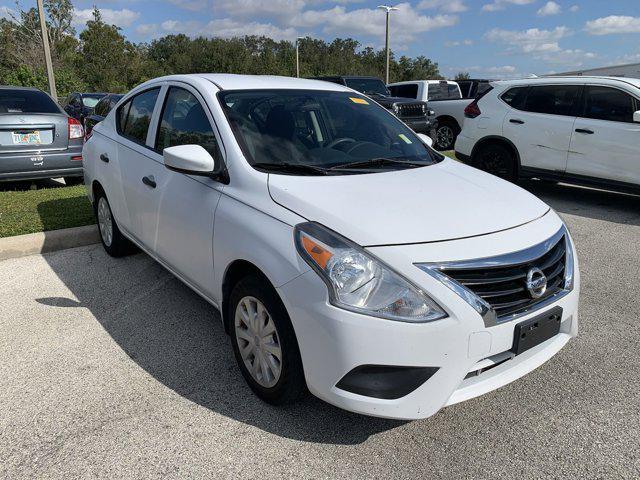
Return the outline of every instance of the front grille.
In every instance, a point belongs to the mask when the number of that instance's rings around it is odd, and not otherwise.
[[[564,289],[567,241],[563,234],[550,249],[540,256],[520,263],[507,265],[457,268],[441,267],[440,271],[480,297],[494,309],[498,318],[503,318],[529,309],[536,304]],[[527,275],[532,268],[538,268],[544,273],[547,279],[547,288],[543,295],[536,299],[527,289]]]
[[[398,104],[398,116],[402,118],[403,117],[417,117],[426,115],[423,109],[423,105],[418,103],[419,104]]]

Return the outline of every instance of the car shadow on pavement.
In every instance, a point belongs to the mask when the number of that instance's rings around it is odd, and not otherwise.
[[[275,407],[260,401],[247,386],[236,365],[230,343],[215,309],[144,253],[118,259],[110,258],[99,244],[43,256],[52,269],[76,299],[60,297],[37,298],[39,303],[56,308],[86,308],[123,351],[139,366],[164,385],[183,397],[216,413],[280,436],[302,441],[335,444],[360,444],[374,434],[401,426],[406,422],[381,419],[352,414],[325,403],[310,395],[294,405]]]
[[[640,225],[640,196],[636,195],[596,189],[559,183],[553,183],[535,180],[520,180],[519,185],[540,198],[547,203],[559,213],[574,215],[612,222],[635,225]]]

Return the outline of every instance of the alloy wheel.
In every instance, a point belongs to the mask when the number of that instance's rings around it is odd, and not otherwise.
[[[276,327],[271,316],[262,302],[253,296],[246,296],[239,301],[236,308],[234,323],[236,339],[243,362],[251,377],[260,385],[267,388],[275,386],[280,378],[282,371],[282,351],[280,341]]]
[[[443,148],[441,149],[447,148],[451,146],[454,140],[454,134],[453,130],[450,126],[444,125],[437,129],[436,137],[437,143],[438,148]]]
[[[97,213],[98,219],[98,224],[102,240],[103,240],[106,246],[111,246],[113,239],[113,223],[110,209],[107,201],[105,197],[100,197],[98,201]]]

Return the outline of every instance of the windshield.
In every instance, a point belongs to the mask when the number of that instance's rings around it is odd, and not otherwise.
[[[254,90],[250,91],[223,91],[218,94],[228,119],[249,163],[258,169],[267,168],[293,174],[320,174],[331,168],[331,174],[360,173],[364,170],[394,170],[429,165],[442,160],[442,156],[426,146],[411,130],[384,109],[369,99],[346,92],[293,90]]]
[[[100,99],[104,97],[106,95],[83,95],[82,98],[82,102],[84,106],[90,108],[94,108]]]
[[[41,91],[36,90],[10,89],[0,89],[0,114],[32,113],[58,114],[62,112],[57,105],[48,95]]]
[[[385,96],[389,96],[389,92],[384,83],[380,79],[372,78],[346,78],[345,81],[346,86],[362,93],[367,94],[377,94]]]
[[[457,84],[450,84],[446,82],[442,82],[437,84],[430,84],[428,87],[428,96],[427,101],[431,100],[435,101],[439,100],[460,99],[462,98],[460,92],[460,90]]]

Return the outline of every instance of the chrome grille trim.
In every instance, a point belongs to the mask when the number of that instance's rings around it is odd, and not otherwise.
[[[415,263],[418,268],[444,284],[462,298],[482,316],[486,327],[494,326],[523,316],[546,307],[568,294],[573,288],[574,265],[573,248],[568,231],[564,225],[557,232],[545,241],[526,249],[502,255],[477,259],[437,263]],[[549,293],[539,299],[531,299],[515,297],[508,301],[500,303],[493,300],[499,297],[516,296],[525,290],[524,286],[520,287],[517,283],[523,276],[517,268],[543,259],[545,255],[549,256],[537,266],[542,269],[548,269],[555,266],[549,274]],[[506,272],[506,276],[491,278],[491,275],[502,270],[514,269],[514,273]],[[507,313],[499,314],[496,310],[501,310]],[[464,279],[466,269],[470,273]],[[505,288],[504,284],[510,283],[509,288]]]

